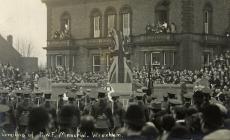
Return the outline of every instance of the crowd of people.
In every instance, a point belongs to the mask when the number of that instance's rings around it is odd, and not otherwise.
[[[166,33],[176,33],[176,27],[175,23],[171,23],[169,26],[167,22],[159,23],[161,22],[157,23],[156,25],[147,24],[146,27],[145,31],[146,29],[146,34],[149,35],[153,34]]]
[[[220,139],[218,138],[227,139],[230,137],[230,115],[229,111],[230,107],[230,95],[229,91],[230,85],[230,51],[225,52],[227,53],[216,56],[214,60],[198,70],[194,71],[187,70],[179,71],[164,67],[144,67],[141,69],[133,68],[133,79],[139,83],[141,87],[146,86],[151,82],[153,84],[178,84],[187,83],[192,84],[196,87],[193,93],[182,89],[180,93],[167,92],[162,98],[158,97],[148,88],[143,88],[135,90],[130,96],[126,105],[122,101],[116,91],[112,92],[100,88],[96,91],[89,89],[83,89],[78,87],[76,83],[94,83],[107,82],[107,73],[94,73],[90,72],[81,74],[69,71],[64,68],[59,67],[51,71],[45,71],[35,72],[31,74],[23,73],[18,69],[10,65],[0,65],[0,81],[1,85],[0,96],[0,140],[17,138],[22,140],[71,139],[89,139],[93,137],[96,139],[108,138],[119,139],[158,139],[162,140],[181,139],[207,140]],[[41,76],[50,78],[54,84],[61,82],[72,83],[72,87],[67,87],[65,93],[58,95],[58,99],[53,100],[51,93],[41,91],[35,86]]]
[[[138,80],[141,85],[143,85],[147,86],[147,84],[149,80],[153,81],[153,84],[182,84],[180,83],[194,84],[201,79],[206,79],[210,84],[210,88],[214,90],[221,90],[228,91],[230,87],[230,81],[229,83],[230,75],[230,52],[228,51],[224,54],[222,54],[218,56],[215,56],[214,60],[198,70],[193,71],[189,70],[181,70],[183,71],[175,70],[162,66],[163,67],[156,66],[158,67],[153,67],[153,66],[150,68],[147,66],[140,69],[136,68],[133,68],[133,72],[134,78],[137,82]]]
[[[8,90],[1,90],[0,107],[0,129],[1,133],[0,140],[11,139],[30,140],[43,140],[54,139],[58,140],[77,139],[136,139],[154,140],[156,139],[163,140],[208,140],[229,139],[230,135],[230,115],[229,111],[230,107],[230,94],[222,94],[217,97],[212,94],[212,90],[206,87],[200,90],[193,92],[177,93],[169,92],[164,94],[163,99],[157,97],[146,88],[138,89],[135,93],[130,96],[127,106],[123,105],[118,94],[102,89],[95,91],[90,90],[92,89],[78,90],[75,86],[67,89],[65,93],[59,95],[57,102],[52,99],[52,94],[39,91],[30,92],[24,91],[17,91],[11,92]],[[96,92],[97,97],[93,96],[92,92]]]
[[[45,72],[48,78],[50,78],[53,83],[96,83],[101,82],[107,80],[107,75],[109,75],[105,72],[88,72],[80,73],[72,71],[66,70],[65,68],[61,67],[57,67],[53,70],[48,70]]]

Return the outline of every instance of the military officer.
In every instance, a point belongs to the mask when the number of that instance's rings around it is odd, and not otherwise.
[[[96,124],[95,124],[97,132],[101,134],[104,133],[106,133],[113,128],[114,128],[114,123],[112,114],[112,110],[107,101],[106,95],[107,93],[107,91],[102,89],[99,89],[98,92],[98,102],[95,103],[92,107],[91,114],[96,120]]]

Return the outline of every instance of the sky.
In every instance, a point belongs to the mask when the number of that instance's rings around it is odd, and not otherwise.
[[[13,44],[16,49],[21,48],[23,48],[20,46],[28,46],[29,43],[31,47],[31,56],[34,57],[38,57],[39,61],[39,65],[45,65],[46,63],[46,51],[42,48],[47,46],[46,45],[47,33],[46,25],[47,27],[46,10],[46,5],[39,0],[0,0],[0,33],[5,39],[9,34],[13,36]]]

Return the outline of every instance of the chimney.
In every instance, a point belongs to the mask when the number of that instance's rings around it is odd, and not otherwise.
[[[8,35],[7,38],[8,43],[12,46],[13,46],[13,36],[12,35]]]

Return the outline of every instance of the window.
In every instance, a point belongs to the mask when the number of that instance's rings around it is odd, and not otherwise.
[[[166,65],[166,52],[163,52],[163,65]]]
[[[57,55],[56,58],[56,66],[62,66],[63,65],[62,56],[63,55]]]
[[[72,65],[74,68],[75,64],[75,56],[72,56]]]
[[[211,33],[212,29],[212,8],[211,4],[207,3],[204,7],[204,22],[203,20],[204,24],[204,33],[207,34]]]
[[[209,65],[210,61],[210,53],[206,52],[204,54],[204,65]]]
[[[163,24],[164,22],[169,23],[169,2],[167,1],[163,1],[159,3],[158,3],[155,9],[156,20],[156,24],[157,23]]]
[[[67,56],[65,54],[64,59],[64,66],[67,66]]]
[[[144,57],[144,62],[145,66],[150,64],[148,64],[147,52],[145,52]]]
[[[120,21],[121,19],[121,23],[120,25],[122,26],[120,26],[123,33],[124,37],[128,37],[131,35],[131,31],[132,27],[131,29],[132,22],[131,24],[132,19],[131,21],[131,16],[132,12],[130,7],[126,5],[127,6],[123,6],[125,7],[121,8],[120,12],[121,16]]]
[[[101,37],[101,13],[98,9],[94,9],[91,13],[90,17],[91,23],[91,36],[95,38],[97,38]]]
[[[69,32],[70,30],[70,15],[66,12],[64,12],[61,17],[61,31],[65,32]]]
[[[174,67],[175,63],[175,52],[172,52],[172,64]]]
[[[125,36],[129,36],[130,34],[130,14],[128,13],[124,14],[123,15],[123,35]]]
[[[100,37],[100,17],[98,16],[96,17],[94,17],[94,38],[96,38]]]
[[[116,29],[116,11],[114,7],[108,7],[105,12],[105,35],[108,36],[109,36],[111,31],[112,31],[113,28]]]
[[[50,66],[53,67],[53,56],[51,54],[50,59]]]
[[[108,28],[107,26],[108,30],[108,34],[107,32],[108,36],[111,31],[112,33],[112,29],[115,28],[115,15],[108,15]]]
[[[151,55],[151,65],[158,66],[156,65],[160,65],[160,57],[161,53],[159,52],[152,52]]]
[[[100,70],[100,55],[94,55],[93,58],[93,72],[99,72]]]

